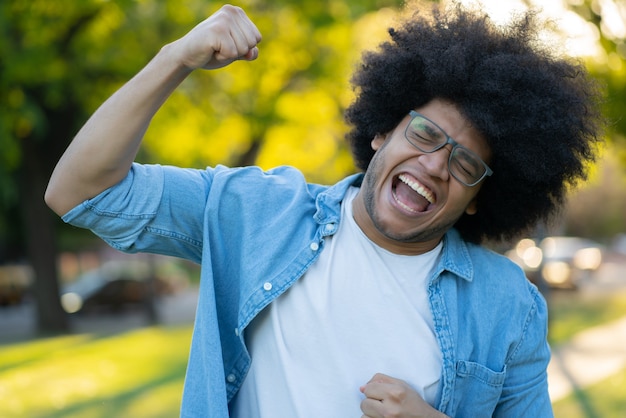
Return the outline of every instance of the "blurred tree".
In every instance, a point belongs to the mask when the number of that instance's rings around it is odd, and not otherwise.
[[[193,74],[173,95],[157,115],[146,135],[144,157],[165,163],[200,166],[223,164],[233,166],[256,164],[268,168],[283,164],[297,165],[311,181],[331,182],[355,169],[343,139],[345,127],[342,121],[342,109],[352,99],[348,83],[353,64],[364,46],[374,47],[384,36],[393,12],[381,6],[400,1],[347,1],[329,0],[304,2],[284,1],[267,6],[251,2],[246,8],[252,15],[263,36],[259,59],[251,63],[235,63],[226,71]],[[365,13],[374,7],[378,12]]]
[[[598,168],[593,173],[589,182],[569,199],[567,207],[563,217],[564,224],[562,234],[587,237],[606,243],[610,243],[618,233],[624,233],[626,229],[626,172],[619,160],[620,153],[616,151],[616,144],[611,144]]]
[[[609,119],[608,136],[617,145],[616,149],[619,153],[622,167],[626,170],[626,117],[625,119],[626,109],[626,0],[569,0],[569,7],[583,19],[579,28],[581,35],[588,36],[596,41],[595,49],[586,58],[587,66],[596,77],[603,81],[606,87],[606,102],[604,107],[606,115]]]
[[[57,244],[55,217],[45,206],[42,198],[51,171],[74,134],[99,104],[142,67],[163,44],[178,37],[218,7],[199,0],[119,0],[113,1],[91,0],[4,0],[0,5],[0,91],[3,105],[0,120],[0,263],[9,259],[27,259],[35,269],[34,293],[38,309],[37,321],[40,330],[46,332],[65,331],[69,326],[59,303],[56,262]],[[367,12],[400,4],[401,0],[281,0],[270,3],[250,0],[240,3],[258,24],[265,37],[261,47],[261,59],[250,65],[234,64],[229,70],[194,75],[186,81],[157,116],[148,134],[140,159],[188,166],[260,164],[266,167],[281,163],[297,165],[315,181],[330,181],[354,169],[342,142],[341,108],[351,99],[347,81],[352,64],[362,46],[373,46],[384,33],[384,23],[391,14],[388,10],[372,14]],[[366,24],[373,21],[378,24],[373,30]],[[71,228],[63,227],[66,234]]]
[[[570,197],[564,218],[563,233],[591,237],[601,241],[609,242],[618,232],[626,231],[626,141],[626,63],[626,0],[568,0],[569,8],[581,18],[577,25],[572,25],[581,39],[572,42],[572,48],[584,48],[582,55],[590,72],[603,83],[605,90],[604,112],[608,119],[607,134],[608,141],[598,165],[592,172],[589,182]]]
[[[44,331],[66,330],[68,323],[59,305],[56,266],[56,227],[61,225],[43,204],[42,196],[52,168],[76,131],[101,102],[142,67],[164,43],[173,40],[220,6],[197,0],[56,0],[5,0],[0,3],[0,90],[3,106],[0,118],[0,260],[27,258],[35,268],[39,328]],[[141,161],[199,167],[218,164],[237,165],[258,164],[266,168],[280,164],[297,165],[311,181],[331,182],[354,169],[343,140],[342,110],[353,97],[347,83],[354,64],[362,49],[376,46],[395,13],[385,7],[397,7],[402,0],[278,0],[271,2],[244,0],[239,3],[254,18],[264,36],[259,59],[252,63],[237,63],[223,71],[192,74],[155,117],[139,157]],[[608,90],[606,112],[612,118],[611,136],[626,143],[625,94],[626,85],[625,0],[570,0],[570,8],[589,22],[580,28],[593,31],[602,48],[588,63],[591,70],[606,82]],[[63,226],[61,230],[65,236],[73,229]]]
[[[67,329],[67,322],[58,300],[58,288],[55,263],[56,245],[52,219],[41,198],[54,160],[65,144],[61,139],[69,137],[76,126],[75,117],[82,107],[74,90],[70,87],[73,70],[72,62],[77,61],[72,45],[75,38],[97,16],[98,8],[86,3],[79,3],[75,9],[63,3],[6,1],[0,5],[0,49],[2,56],[0,88],[5,106],[0,118],[0,146],[3,150],[0,167],[0,181],[2,185],[0,200],[5,225],[9,231],[6,235],[10,240],[23,235],[25,240],[9,241],[11,257],[20,257],[25,249],[36,276],[35,297],[38,303],[38,325],[42,331],[62,331]]]

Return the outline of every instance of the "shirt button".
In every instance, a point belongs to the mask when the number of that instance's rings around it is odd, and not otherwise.
[[[329,232],[333,230],[335,226],[335,224],[334,223],[330,223],[325,226],[326,231]]]
[[[229,383],[231,383],[235,382],[236,378],[237,377],[233,374],[229,374],[226,379]]]
[[[271,290],[273,286],[272,285],[270,282],[265,282],[263,286],[264,290],[269,291]]]
[[[310,249],[313,251],[317,251],[319,248],[319,244],[316,242],[314,242],[310,244]]]
[[[235,328],[234,332],[235,330],[235,335],[238,336],[239,336],[239,330],[240,329],[236,328]]]

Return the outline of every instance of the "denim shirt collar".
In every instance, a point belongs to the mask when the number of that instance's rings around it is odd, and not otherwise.
[[[450,272],[469,282],[473,282],[474,272],[474,267],[469,252],[468,245],[471,245],[462,240],[459,233],[456,229],[450,229],[444,237],[444,245],[441,258],[438,267],[438,276],[445,270]]]
[[[359,173],[347,177],[327,189],[323,192],[318,194],[316,201],[316,211],[314,215],[314,219],[320,226],[332,224],[338,225],[341,215],[341,203],[344,198],[349,187],[360,187],[363,177],[363,173]],[[336,233],[336,228],[327,229],[325,235],[330,235]]]

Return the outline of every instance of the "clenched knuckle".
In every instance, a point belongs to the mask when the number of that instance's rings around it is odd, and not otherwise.
[[[239,14],[245,13],[241,7],[229,4],[227,4],[222,7],[222,10],[226,11],[230,13]]]
[[[391,399],[396,402],[402,402],[406,397],[406,391],[402,388],[394,388],[389,391],[388,396]]]

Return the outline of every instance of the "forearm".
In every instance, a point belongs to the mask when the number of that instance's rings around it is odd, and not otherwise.
[[[102,104],[78,133],[56,166],[49,183],[45,198],[49,206],[56,212],[61,215],[82,201],[95,195],[120,181],[127,173],[135,157],[145,132],[153,116],[173,91],[190,72],[176,57],[176,49],[174,43],[166,46],[133,78]]]
[[[213,15],[196,26],[182,38],[164,47],[151,62],[101,106],[78,133],[60,160],[52,175],[45,197],[46,203],[61,216],[84,200],[94,196],[123,179],[126,175],[135,157],[151,119],[169,96],[191,71],[198,68],[213,69],[224,67],[237,60],[253,61],[258,55],[257,45],[262,35],[241,8],[225,5]]]

